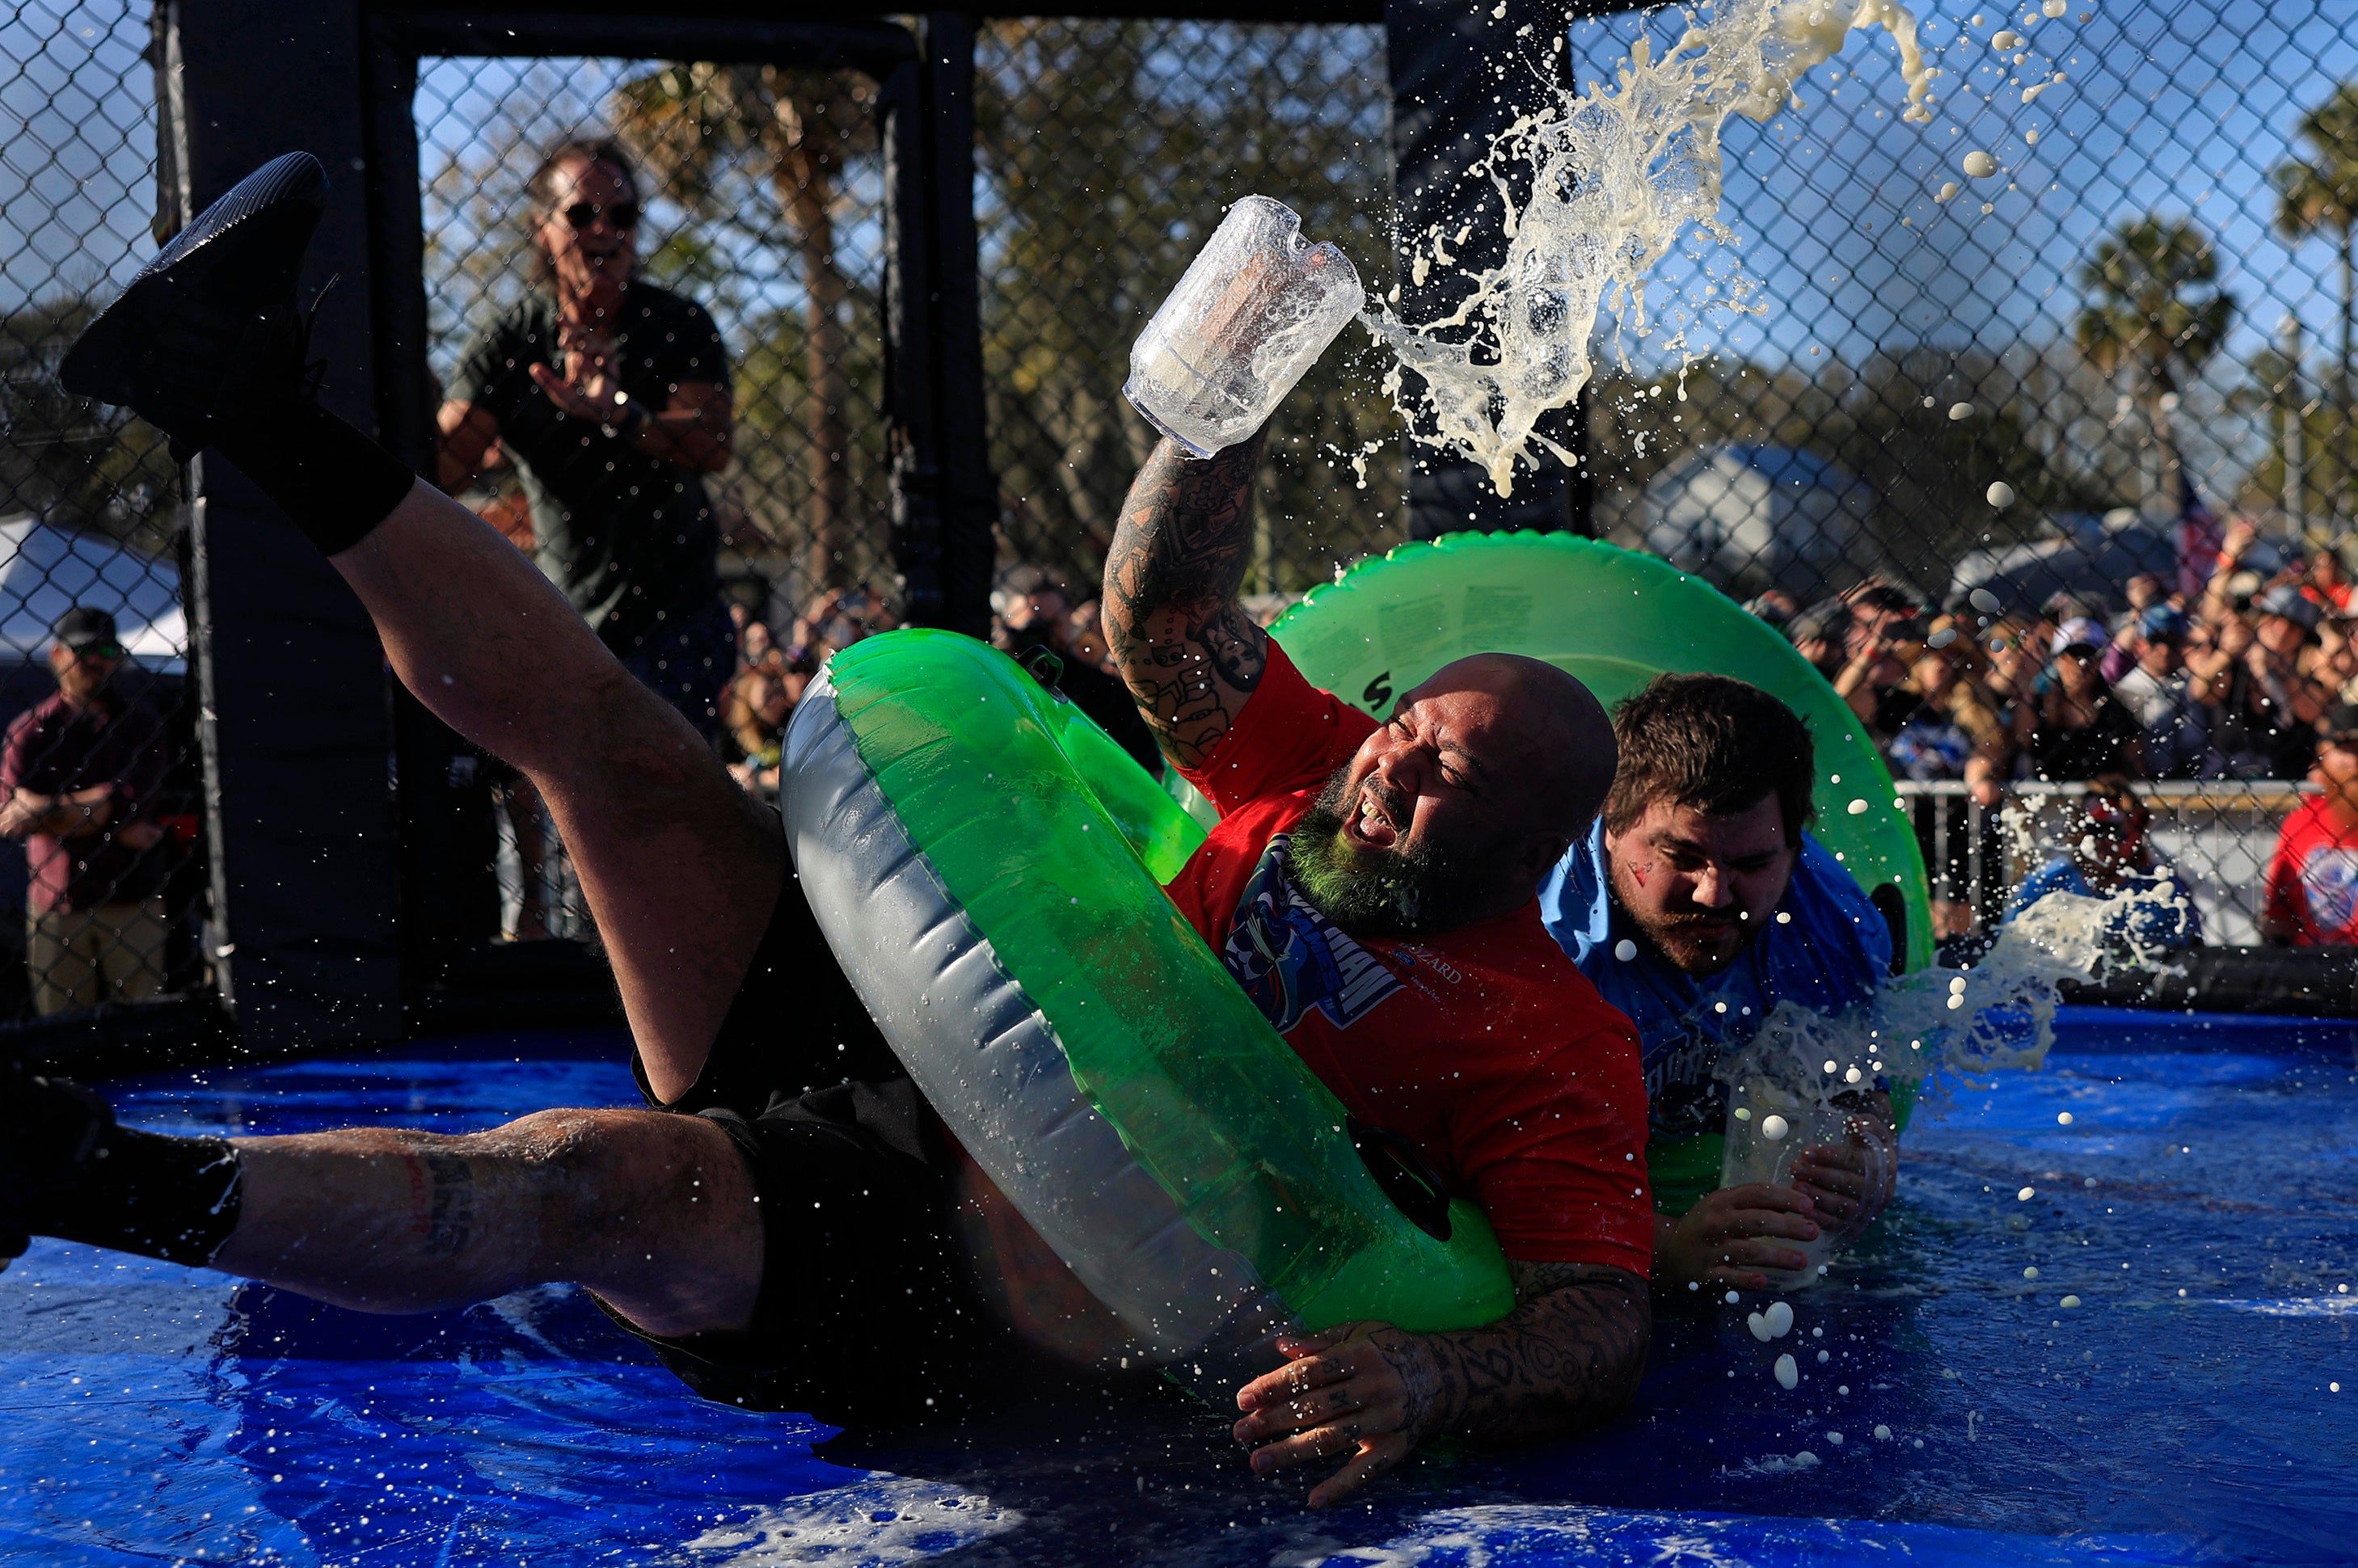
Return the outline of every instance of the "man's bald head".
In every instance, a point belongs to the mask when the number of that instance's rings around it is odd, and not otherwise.
[[[1465,689],[1496,694],[1509,722],[1499,739],[1518,751],[1517,773],[1528,782],[1531,827],[1576,838],[1585,832],[1607,798],[1617,769],[1617,741],[1610,715],[1586,686],[1560,667],[1542,660],[1507,653],[1483,653],[1453,661],[1401,699],[1404,704],[1425,695]]]
[[[1296,836],[1303,891],[1346,929],[1368,935],[1429,934],[1508,913],[1531,899],[1538,882],[1593,820],[1610,785],[1617,754],[1613,729],[1602,706],[1578,680],[1543,661],[1506,654],[1483,654],[1455,661],[1399,699],[1389,720],[1336,775]]]

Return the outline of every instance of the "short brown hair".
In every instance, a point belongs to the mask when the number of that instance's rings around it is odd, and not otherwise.
[[[1658,799],[1720,816],[1744,811],[1774,793],[1788,837],[1797,845],[1811,815],[1814,773],[1813,744],[1806,725],[1792,710],[1768,692],[1740,680],[1712,674],[1664,674],[1622,701],[1614,711],[1619,762],[1604,809],[1606,827],[1616,834],[1627,832]]]

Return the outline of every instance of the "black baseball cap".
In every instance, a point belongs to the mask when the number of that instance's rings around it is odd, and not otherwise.
[[[2331,706],[2320,719],[2316,727],[2321,741],[2358,751],[2358,703],[2338,701]]]
[[[105,611],[76,605],[64,612],[52,626],[53,635],[57,642],[71,651],[80,652],[101,646],[114,646],[119,654],[119,638],[114,618]]]

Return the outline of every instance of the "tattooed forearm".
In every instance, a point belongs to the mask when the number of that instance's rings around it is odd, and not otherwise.
[[[1642,1375],[1651,1329],[1647,1285],[1634,1275],[1609,1267],[1510,1261],[1520,1305],[1507,1317],[1480,1330],[1425,1335],[1390,1332],[1378,1336],[1378,1344],[1410,1393],[1409,1431],[1422,1437],[1444,1432],[1495,1441],[1537,1441],[1595,1423],[1628,1405]]]
[[[411,1227],[428,1256],[451,1256],[463,1249],[471,1237],[475,1221],[475,1186],[472,1168],[463,1156],[406,1148],[401,1153],[406,1168],[412,1200]]]
[[[1265,432],[1202,461],[1184,460],[1166,438],[1133,481],[1107,563],[1102,609],[1109,644],[1141,710],[1166,754],[1181,763],[1196,763],[1218,743],[1258,684],[1266,659],[1267,635],[1243,611],[1238,598],[1250,549],[1253,488],[1265,444]]]

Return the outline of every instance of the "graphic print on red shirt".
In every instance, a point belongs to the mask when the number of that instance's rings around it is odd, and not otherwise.
[[[2341,826],[2324,797],[2306,799],[2285,821],[2266,875],[2265,910],[2270,925],[2290,931],[2296,946],[2358,945],[2358,824]]]
[[[1636,1032],[1581,976],[1541,925],[1536,900],[1508,914],[1419,940],[1354,939],[1316,910],[1295,883],[1290,833],[1331,776],[1377,728],[1375,720],[1309,685],[1273,642],[1260,682],[1228,734],[1188,777],[1223,811],[1222,820],[1166,891],[1279,1032],[1357,1119],[1406,1136],[1454,1190],[1483,1209],[1511,1259],[1605,1264],[1645,1275],[1650,1267],[1653,1223],[1644,1159],[1646,1108]]]

